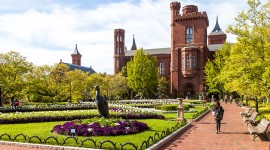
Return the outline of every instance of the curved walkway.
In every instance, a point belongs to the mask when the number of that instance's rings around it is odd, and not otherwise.
[[[169,143],[163,146],[161,149],[172,150],[207,150],[211,149],[216,150],[263,150],[270,149],[270,141],[262,141],[258,136],[254,142],[253,140],[253,136],[249,134],[247,127],[242,120],[239,113],[244,111],[244,109],[240,107],[237,107],[235,103],[229,104],[221,103],[225,111],[224,113],[224,117],[221,123],[221,132],[218,134],[216,134],[215,121],[211,113],[208,114],[198,122],[193,122],[191,128],[190,128],[182,134],[176,137]]]

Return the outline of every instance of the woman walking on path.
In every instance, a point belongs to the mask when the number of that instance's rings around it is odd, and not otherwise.
[[[216,123],[216,131],[217,135],[219,131],[220,133],[220,129],[221,121],[223,119],[223,115],[224,111],[223,107],[221,106],[219,101],[216,101],[214,107],[212,109],[212,113],[214,116]]]

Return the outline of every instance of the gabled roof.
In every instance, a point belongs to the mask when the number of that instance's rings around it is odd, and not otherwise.
[[[169,47],[165,48],[161,48],[149,49],[144,49],[144,52],[149,54],[150,55],[166,54],[169,54],[170,56],[171,52],[171,48]],[[211,45],[207,45],[207,46],[210,52],[211,51],[215,51],[220,49],[224,44],[213,44]],[[134,56],[134,55],[136,51],[132,50],[128,50],[125,52],[125,56]]]
[[[90,68],[82,66],[80,66],[68,63],[62,62],[63,63],[67,65],[68,65],[70,70],[76,70],[77,69],[82,71],[87,72],[91,74],[96,73],[90,66]]]
[[[218,15],[216,19],[216,24],[214,28],[210,34],[208,35],[220,35],[225,34],[221,29],[218,22]]]
[[[75,49],[73,53],[70,55],[81,55],[78,50],[77,45],[76,43]]]
[[[149,54],[150,55],[165,54],[171,54],[171,49],[170,47],[168,48],[163,48],[149,49],[144,49],[144,52]],[[128,50],[125,52],[125,56],[134,56],[134,55],[136,51],[132,50]]]
[[[210,44],[212,45],[207,45],[207,46],[210,52],[211,51],[216,51],[220,49],[222,47],[223,47],[224,44]]]

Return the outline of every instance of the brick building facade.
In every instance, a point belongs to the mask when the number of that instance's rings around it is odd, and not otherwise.
[[[195,95],[203,91],[205,86],[204,81],[204,66],[208,58],[212,58],[215,51],[222,47],[226,39],[226,34],[220,29],[217,18],[215,27],[211,33],[207,36],[207,28],[209,25],[208,17],[206,12],[198,12],[197,6],[193,5],[187,5],[182,8],[182,14],[180,14],[180,10],[181,6],[180,2],[170,2],[171,16],[171,48],[166,48],[144,49],[145,52],[157,57],[160,71],[160,75],[166,77],[170,82],[170,90],[172,95],[180,97],[185,97],[187,96],[191,98]],[[131,50],[127,50],[125,46],[125,30],[121,29],[114,29],[114,73],[118,74],[121,70],[134,55],[137,48],[134,37],[133,38],[133,44]]]

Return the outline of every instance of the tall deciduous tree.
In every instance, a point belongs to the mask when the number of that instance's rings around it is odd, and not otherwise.
[[[270,49],[269,44],[269,35],[267,32],[269,25],[269,18],[266,17],[269,16],[269,5],[261,5],[261,2],[258,0],[248,0],[249,8],[248,12],[242,11],[236,18],[237,24],[233,26],[228,26],[228,32],[237,35],[237,42],[233,45],[231,50],[230,57],[226,60],[224,68],[221,73],[223,77],[225,85],[225,89],[229,91],[236,91],[242,95],[248,95],[257,97],[263,96],[265,92],[262,87],[267,85],[263,81],[263,74],[265,73],[265,69],[269,64],[269,53]]]
[[[14,97],[15,98],[22,98],[23,96],[22,91],[25,87],[26,83],[25,82],[26,75],[32,70],[33,64],[27,61],[25,57],[21,56],[18,52],[9,51],[11,52],[9,52],[5,54],[0,54],[1,60],[0,75],[1,79],[0,83],[1,95],[3,99],[4,100],[8,98]]]
[[[142,48],[141,50],[136,50],[135,54],[133,59],[127,63],[127,74],[128,84],[130,88],[136,92],[142,96],[140,97],[149,97],[154,94],[158,81],[158,74],[157,59],[158,58],[149,56],[149,54],[145,54]]]
[[[220,75],[225,63],[225,60],[229,57],[230,53],[231,45],[230,43],[225,43],[223,47],[213,55],[215,59],[213,61],[209,60],[207,62],[204,69],[204,73],[206,74],[205,79],[206,83],[209,88],[208,91],[211,93],[219,93],[220,97],[223,94],[224,90],[224,82],[221,80],[222,76]]]

